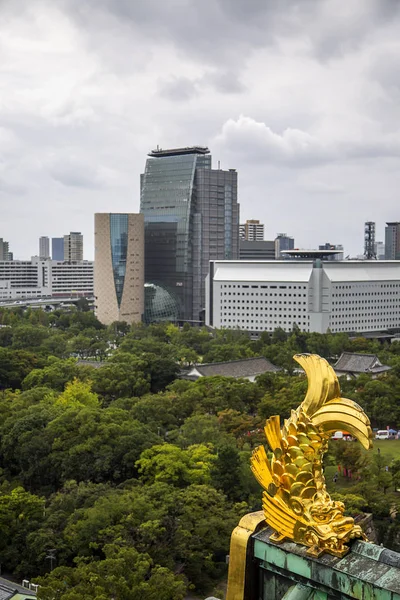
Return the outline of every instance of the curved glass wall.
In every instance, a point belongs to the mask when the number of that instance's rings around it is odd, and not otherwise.
[[[145,308],[144,319],[146,324],[157,322],[166,321],[176,322],[179,318],[179,300],[171,292],[159,285],[151,283],[145,283]]]
[[[125,280],[128,239],[128,214],[110,214],[110,231],[111,247],[112,263],[115,287],[118,304],[120,307]]]

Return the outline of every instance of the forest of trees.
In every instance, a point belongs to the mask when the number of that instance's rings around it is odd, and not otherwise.
[[[261,491],[248,466],[252,449],[264,441],[262,428],[266,418],[277,413],[284,417],[303,400],[308,385],[304,375],[297,372],[292,356],[299,352],[317,353],[333,362],[344,351],[376,353],[392,370],[375,380],[366,374],[352,380],[341,379],[342,394],[355,400],[366,410],[374,427],[400,427],[400,343],[382,345],[362,338],[350,339],[346,334],[305,334],[295,328],[289,335],[280,329],[255,341],[240,331],[218,331],[167,324],[148,326],[115,323],[106,329],[84,305],[70,312],[12,309],[0,309],[0,559],[2,572],[16,579],[27,578],[39,583],[39,599],[86,600],[115,597],[121,600],[182,600],[189,589],[203,595],[225,577],[230,534],[242,515],[261,507]],[[397,488],[400,484],[400,460],[393,460],[388,471],[381,455],[366,455],[357,444],[333,443],[325,465],[341,463],[361,476],[351,487],[334,487],[338,499],[345,495],[349,513],[373,512],[380,540],[389,547],[400,550]],[[263,355],[284,370],[259,376],[255,382],[223,377],[201,378],[195,382],[178,378],[181,369],[197,362],[215,362]]]

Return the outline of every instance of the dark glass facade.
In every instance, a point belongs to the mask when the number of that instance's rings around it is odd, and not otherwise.
[[[64,259],[64,238],[52,238],[52,252],[51,254],[52,260],[61,261],[65,260]]]
[[[169,299],[167,312],[171,313],[171,306],[176,310],[176,320],[199,320],[204,306],[204,280],[208,272],[209,259],[238,258],[238,234],[237,175],[235,171],[211,170],[211,156],[206,149],[187,148],[151,154],[141,179],[141,211],[145,219],[145,282],[163,290],[167,295],[157,294],[158,298],[164,297]],[[146,311],[150,316],[153,311]]]
[[[110,229],[111,251],[114,281],[118,305],[120,307],[125,280],[127,255],[128,237],[128,214],[110,214]]]

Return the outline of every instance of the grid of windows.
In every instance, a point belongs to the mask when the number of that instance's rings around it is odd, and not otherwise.
[[[364,333],[400,329],[400,261],[396,264],[369,262],[359,264],[344,261],[337,267],[330,264],[306,267],[304,263],[289,261],[281,267],[271,262],[246,264],[220,261],[215,263],[210,271],[213,281],[208,304],[207,323],[214,327],[238,328],[254,333],[273,331],[279,327],[289,332],[295,324],[303,331],[325,332],[329,329],[333,332]]]
[[[272,331],[279,327],[287,331],[291,331],[295,323],[303,330],[309,331],[308,288],[308,284],[294,283],[249,283],[243,284],[224,283],[219,285],[220,303],[220,321],[221,327],[246,329],[253,332]]]
[[[330,328],[333,332],[364,331],[376,331],[399,327],[400,303],[400,282],[387,281],[381,282],[338,283],[332,285],[331,294],[331,305]]]

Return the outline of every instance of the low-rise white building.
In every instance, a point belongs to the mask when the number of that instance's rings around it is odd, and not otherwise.
[[[34,299],[42,297],[52,297],[93,296],[93,275],[94,265],[93,261],[79,261],[73,262],[45,260],[38,257],[32,257],[31,261],[0,261],[0,300]]]
[[[381,331],[400,328],[400,261],[325,261],[311,260],[249,262],[245,261],[211,261],[206,287],[206,325],[217,328],[243,329],[253,333],[272,331],[279,327],[290,332],[295,324],[304,331],[325,333],[328,329],[334,332],[364,332]]]

